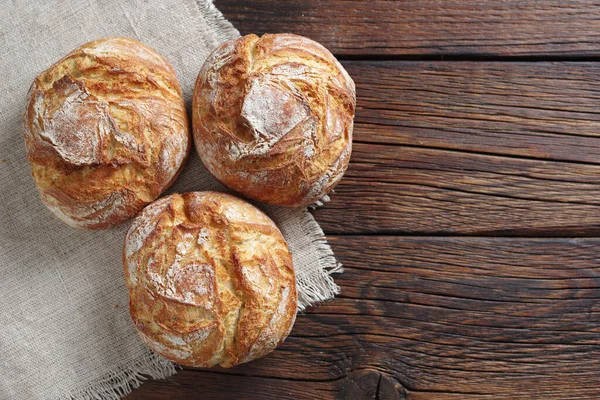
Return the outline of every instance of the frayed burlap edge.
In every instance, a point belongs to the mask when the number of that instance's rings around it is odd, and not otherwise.
[[[331,299],[340,292],[340,288],[335,283],[331,274],[343,272],[342,264],[337,261],[326,239],[323,231],[312,215],[304,210],[299,211],[300,225],[303,232],[317,248],[319,265],[319,273],[308,276],[297,277],[298,293],[298,311],[302,311],[308,306]]]
[[[91,383],[84,387],[74,392],[64,396],[59,397],[59,400],[118,400],[130,393],[134,389],[140,386],[143,382],[149,378],[158,379],[164,379],[176,373],[178,366],[174,363],[161,357],[154,353],[148,350],[148,354],[137,361],[126,364],[122,366],[116,371],[109,374],[101,379]]]

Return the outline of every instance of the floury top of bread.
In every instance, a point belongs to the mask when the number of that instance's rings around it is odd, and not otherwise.
[[[27,108],[24,115],[25,138],[28,158],[32,164],[32,172],[43,201],[54,214],[71,226],[95,229],[107,228],[131,218],[142,208],[157,197],[173,182],[184,164],[191,145],[181,91],[173,70],[167,62],[153,50],[134,40],[125,38],[108,38],[88,43],[76,49],[38,76],[30,89]]]
[[[209,56],[199,74],[194,94],[193,117],[195,142],[198,153],[210,172],[225,185],[251,198],[268,203],[289,206],[301,206],[316,202],[325,195],[338,183],[347,167],[351,152],[352,132],[355,103],[355,89],[353,81],[335,58],[321,45],[304,37],[288,34],[258,36],[250,35],[225,43]]]
[[[268,353],[284,340],[293,325],[297,307],[296,283],[290,254],[281,233],[267,216],[246,202],[225,194],[212,192],[196,192],[180,195],[172,195],[154,202],[136,218],[126,236],[123,257],[126,280],[130,295],[130,305],[132,318],[144,342],[160,354],[181,364],[202,367],[218,365],[226,367],[250,361]]]

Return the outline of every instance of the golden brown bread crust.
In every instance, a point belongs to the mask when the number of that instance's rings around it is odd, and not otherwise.
[[[291,257],[284,239],[275,224],[260,210],[240,199],[223,193],[209,192],[192,192],[164,197],[147,206],[134,221],[125,238],[123,258],[126,283],[129,290],[131,317],[143,341],[161,355],[180,364],[199,367],[223,366],[228,367],[264,356],[285,340],[293,325],[297,307],[296,281]]]
[[[197,78],[193,102],[193,129],[196,148],[207,169],[222,183],[248,197],[268,203],[286,206],[303,206],[315,202],[331,191],[341,178],[347,167],[351,151],[355,96],[354,82],[333,55],[321,45],[307,38],[290,34],[267,34],[260,37],[248,35],[223,44],[208,57]]]
[[[76,49],[36,77],[30,89],[24,119],[25,140],[28,160],[32,163],[32,174],[44,202],[53,213],[71,226],[92,229],[108,228],[132,217],[147,204],[159,196],[176,178],[185,162],[191,145],[188,123],[180,87],[173,70],[166,60],[152,49],[133,39],[114,37],[89,42]]]

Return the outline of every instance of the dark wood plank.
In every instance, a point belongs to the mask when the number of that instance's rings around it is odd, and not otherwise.
[[[260,400],[283,399],[295,400],[301,398],[310,399],[335,398],[336,394],[332,385],[328,382],[312,382],[262,377],[247,376],[232,374],[194,371],[186,368],[173,377],[167,380],[149,380],[124,399],[156,400],[221,399],[256,399]]]
[[[501,62],[369,62],[347,61],[343,63],[356,82],[358,95],[355,134],[355,141],[462,150],[493,154],[600,164],[600,63],[592,62],[577,63],[569,62],[509,63]]]
[[[600,274],[599,239],[519,239],[495,238],[382,237],[330,237],[331,244],[347,270],[336,279],[343,289],[340,297],[300,315],[291,335],[282,347],[266,358],[228,370],[187,370],[168,381],[148,381],[127,399],[202,398],[259,398],[331,399],[338,398],[477,399],[481,398],[594,399],[600,397],[600,315],[599,300]]]
[[[237,399],[260,400],[287,399],[291,400],[304,399],[322,400],[327,399],[351,399],[364,400],[368,399],[395,400],[405,399],[404,390],[392,379],[375,370],[369,369],[356,371],[337,381],[330,381],[324,382],[305,380],[290,380],[282,378],[261,377],[240,375],[232,373],[217,373],[185,369],[169,380],[151,380],[146,382],[125,399],[131,400],[136,399],[152,400],[177,399],[185,400],[190,399]],[[307,365],[302,368],[311,368]]]
[[[503,157],[452,151],[356,143],[349,168],[329,203],[313,212],[326,233],[413,233],[479,235],[502,235],[587,236],[600,234],[600,166],[575,163],[544,161]]]
[[[354,152],[349,170],[329,203],[314,214],[328,233],[410,233],[488,235],[598,235],[600,231],[600,113],[596,110],[600,100],[600,64],[590,63],[386,62],[345,62],[346,66],[357,82],[358,104],[356,120]]]
[[[600,8],[594,1],[554,0],[530,1],[514,0],[477,2],[457,0],[438,0],[390,1],[383,0],[325,1],[292,0],[277,2],[266,0],[216,0],[216,5],[223,13],[242,33],[291,32],[310,37],[322,43],[338,56],[357,55],[395,56],[400,55],[433,55],[568,56],[579,55],[596,56],[600,54],[600,37],[596,34],[600,29]]]

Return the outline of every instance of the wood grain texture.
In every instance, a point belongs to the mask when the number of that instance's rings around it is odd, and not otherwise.
[[[307,36],[322,43],[338,56],[352,55],[357,56],[373,55],[382,56],[417,55],[540,56],[595,56],[600,54],[600,38],[596,33],[600,28],[600,10],[594,1],[573,1],[553,0],[531,1],[514,0],[477,2],[456,0],[431,0],[397,1],[381,0],[323,1],[290,0],[282,2],[274,2],[267,0],[216,0],[216,5],[223,13],[243,34],[254,33],[259,34],[289,32]]]
[[[327,233],[422,233],[429,234],[581,236],[600,234],[600,113],[596,112],[600,99],[600,67],[594,63],[385,62],[344,62],[357,84],[358,104],[355,131],[355,145],[349,169],[329,204],[314,213]]]
[[[367,399],[396,400],[406,399],[405,390],[401,389],[397,382],[388,376],[372,369],[358,370],[341,379],[325,382],[306,380],[298,380],[257,376],[249,376],[228,372],[217,372],[197,371],[185,369],[170,379],[148,381],[124,399],[156,400],[221,399],[251,399],[263,400],[284,399],[288,400],[307,399],[323,400],[328,399],[336,399],[363,400]],[[297,365],[294,368],[305,368],[310,367]]]
[[[600,164],[600,64],[595,62],[436,62],[408,61],[401,62],[345,61],[344,65],[356,82],[358,99],[354,140],[361,142],[428,147],[532,158]]]
[[[520,159],[442,150],[356,143],[349,169],[327,205],[314,211],[317,220],[327,233],[379,233],[396,234],[417,233],[466,235],[575,236],[597,235],[600,231],[600,166],[574,163]]]
[[[476,399],[485,398],[594,399],[600,397],[600,328],[599,288],[600,284],[600,258],[597,254],[600,239],[551,239],[402,237],[375,237],[330,237],[334,250],[345,266],[345,273],[336,277],[343,291],[337,300],[310,309],[299,317],[290,336],[283,346],[266,358],[228,370],[187,370],[168,381],[148,381],[127,399],[227,398],[233,393],[239,398],[333,399],[337,398]]]

